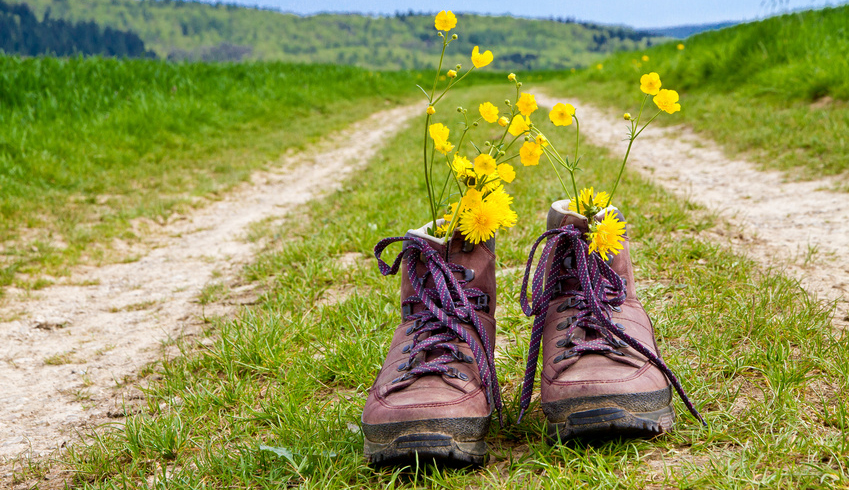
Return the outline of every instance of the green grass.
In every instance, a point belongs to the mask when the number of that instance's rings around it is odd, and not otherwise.
[[[741,153],[771,168],[791,170],[798,178],[840,174],[849,170],[849,112],[846,107],[849,96],[849,30],[849,5],[834,8],[796,13],[697,35],[683,41],[686,49],[678,51],[676,41],[643,51],[613,55],[604,61],[602,70],[591,68],[577,74],[562,85],[570,94],[633,113],[631,101],[642,73],[655,72],[660,74],[664,88],[676,89],[681,95],[682,110],[680,116],[665,119],[685,122],[720,143],[732,153]],[[649,61],[642,61],[642,55],[649,56]]]
[[[174,212],[214,196],[247,178],[251,171],[279,159],[286,149],[307,147],[315,139],[369,113],[400,101],[416,76],[409,72],[377,73],[350,67],[272,63],[226,64],[176,64],[153,61],[73,58],[69,59],[0,57],[0,287],[11,283],[17,274],[66,273],[66,266],[82,260],[100,260],[112,239],[135,240],[145,227],[133,229],[131,220],[142,217],[161,222]]]
[[[267,292],[257,305],[213,326],[214,345],[200,349],[187,340],[182,344],[185,356],[160,362],[149,382],[143,413],[127,417],[125,425],[99,428],[85,445],[72,446],[65,460],[72,486],[80,488],[423,488],[646,488],[834,488],[849,483],[846,464],[849,453],[847,392],[849,381],[848,340],[830,327],[830,309],[807,295],[797,283],[696,237],[698,232],[714,225],[714,218],[628,172],[617,196],[631,227],[639,293],[654,320],[662,351],[710,425],[703,429],[677,401],[678,430],[653,440],[616,440],[592,445],[578,444],[550,447],[543,442],[544,419],[536,403],[521,425],[492,426],[489,439],[492,460],[484,469],[411,471],[407,468],[370,469],[363,460],[359,419],[368,389],[380,367],[395,324],[399,323],[398,277],[380,277],[373,258],[340,265],[337,258],[355,252],[367,258],[379,238],[401,234],[427,220],[423,182],[401,178],[417,167],[421,129],[416,125],[392,139],[378,156],[339,191],[298,211],[299,217],[279,230],[268,230],[269,249],[245,271],[246,278],[267,284]],[[511,189],[521,221],[498,237],[499,293],[498,335],[509,341],[498,362],[508,422],[515,419],[531,321],[522,315],[518,303],[521,274],[531,240],[543,231],[544,217],[551,200],[563,197],[547,168],[520,168]],[[620,157],[586,145],[584,180],[607,188]],[[482,100],[501,100],[508,91],[499,87],[463,92],[461,104],[472,107]],[[351,287],[356,292],[339,303],[315,306],[329,288]],[[556,139],[572,141],[568,130]]]

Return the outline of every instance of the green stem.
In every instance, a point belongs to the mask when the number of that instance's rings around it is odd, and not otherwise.
[[[579,120],[577,116],[573,116],[576,126],[576,139],[575,154],[574,165],[577,166],[578,162],[578,158],[579,136]],[[576,209],[578,209],[578,194],[576,182],[574,174],[574,170],[570,169],[570,174],[573,186],[573,190],[575,194],[576,205]]]
[[[659,111],[635,133],[635,130],[639,123],[639,119],[643,110],[642,106],[636,122],[632,127],[631,136],[629,139],[629,143],[614,185],[610,194],[606,207],[611,205],[615,191],[616,191],[625,167],[634,141],[640,134],[662,111]],[[648,95],[644,101],[647,99]]]
[[[433,226],[435,226],[436,218],[436,211],[434,205],[434,198],[429,177],[427,148],[428,144],[428,131],[430,120],[430,115],[427,115],[424,131],[423,154],[423,158],[424,174],[428,193],[429,205],[431,213]]]

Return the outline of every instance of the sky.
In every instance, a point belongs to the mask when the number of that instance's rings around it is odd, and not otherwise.
[[[499,0],[444,0],[439,2],[407,0],[223,0],[224,3],[268,7],[302,15],[307,15],[325,12],[341,12],[384,15],[391,15],[398,11],[435,12],[445,9],[456,12],[468,12],[497,15],[506,14],[525,17],[569,17],[593,23],[626,25],[637,28],[662,27],[730,21],[752,21],[789,10],[815,8],[838,5],[847,2],[838,0],[723,0],[697,1],[675,0],[613,0],[609,1],[577,0],[537,0],[533,1]]]

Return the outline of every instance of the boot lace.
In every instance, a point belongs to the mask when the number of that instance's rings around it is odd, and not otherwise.
[[[385,238],[375,246],[374,251],[381,274],[385,276],[397,274],[402,261],[406,258],[409,278],[416,294],[403,300],[404,321],[415,320],[406,333],[413,336],[413,343],[409,349],[410,359],[398,369],[405,370],[405,374],[393,380],[393,384],[426,375],[437,374],[467,380],[467,375],[446,364],[457,361],[471,363],[473,359],[460,352],[453,340],[460,339],[469,346],[477,363],[482,385],[490,405],[495,407],[501,417],[502,400],[493,357],[488,353],[493,352],[493,343],[475,311],[488,308],[488,297],[483,291],[467,286],[473,278],[473,272],[459,265],[448,262],[424,239],[410,236]],[[382,260],[381,254],[388,245],[399,241],[406,242],[402,252],[396,256],[391,266]],[[466,324],[471,324],[480,338],[480,343],[467,331]],[[416,265],[421,260],[427,270],[420,276]],[[423,304],[425,308],[412,314],[414,304]],[[425,287],[429,275],[433,280],[435,287]],[[423,351],[426,361],[417,361],[416,356]],[[430,360],[427,353],[439,354]]]
[[[558,308],[560,312],[568,308],[575,308],[578,312],[557,326],[558,330],[566,330],[566,341],[558,343],[558,347],[572,346],[555,358],[555,363],[587,352],[611,353],[624,356],[620,348],[629,346],[644,356],[666,376],[690,412],[705,426],[705,421],[689,399],[678,379],[664,361],[642,343],[625,333],[622,325],[612,322],[608,310],[617,311],[626,299],[626,283],[598,254],[590,254],[582,232],[572,225],[546,231],[535,242],[530,252],[523,280],[520,299],[522,308],[526,316],[535,315],[520,402],[519,422],[529,406],[535,380],[540,346],[545,322],[551,300],[566,296],[565,301]],[[544,239],[548,239],[542,252],[533,277],[531,302],[528,301],[527,288],[533,261],[538,247]],[[598,333],[592,340],[583,340],[573,336],[577,328]],[[578,289],[566,290],[567,284],[574,284],[577,279]],[[546,278],[546,266],[549,262],[551,266]]]

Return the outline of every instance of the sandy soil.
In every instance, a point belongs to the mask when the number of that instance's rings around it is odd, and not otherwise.
[[[100,267],[82,267],[75,270],[65,285],[51,286],[32,295],[10,287],[0,310],[0,319],[16,318],[0,325],[0,487],[11,476],[10,469],[17,457],[47,455],[74,439],[77,431],[123,418],[124,406],[142,398],[133,380],[141,368],[171,353],[162,346],[177,338],[190,339],[194,335],[202,344],[203,316],[212,313],[196,301],[203,287],[220,282],[233,290],[228,304],[218,304],[213,314],[231,313],[242,301],[237,298],[251,298],[251,286],[240,286],[236,281],[243,266],[253,258],[257,247],[245,239],[251,223],[282,218],[294,206],[337,189],[352,170],[365,164],[381,146],[384,139],[398,131],[415,112],[410,106],[382,111],[338,134],[308,152],[284,158],[223,199],[188,216],[173,217],[163,226],[153,225],[156,230],[145,240],[139,260]]]
[[[723,217],[730,226],[721,226],[703,233],[705,238],[731,246],[736,251],[756,260],[767,267],[781,270],[798,279],[807,291],[835,304],[834,326],[841,328],[849,327],[849,198],[849,194],[828,190],[847,186],[849,176],[800,182],[788,180],[782,172],[758,170],[757,166],[741,159],[728,158],[718,145],[697,135],[684,126],[663,127],[651,125],[634,143],[628,165],[662,187]],[[581,121],[581,132],[591,144],[611,148],[617,155],[624,155],[627,145],[627,125],[621,114],[601,110],[585,103],[573,101]],[[539,105],[549,107],[558,101],[548,97],[536,97]]]

